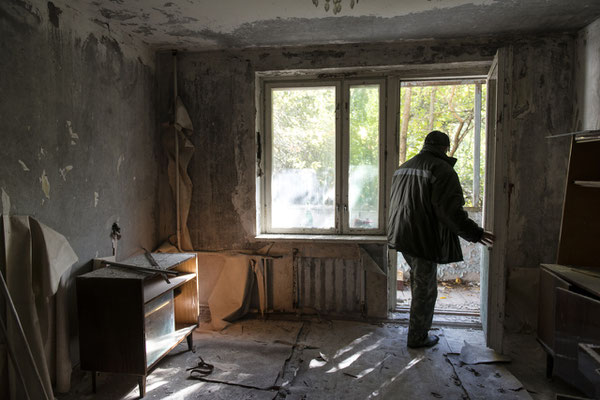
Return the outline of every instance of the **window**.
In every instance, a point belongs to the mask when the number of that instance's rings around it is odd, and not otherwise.
[[[432,67],[424,77],[420,71],[407,69],[370,71],[361,76],[356,70],[318,76],[307,70],[294,77],[284,77],[280,72],[259,74],[258,85],[259,96],[258,143],[257,222],[259,234],[339,235],[352,238],[374,236],[373,240],[380,240],[386,231],[387,199],[393,174],[400,164],[420,151],[425,134],[434,129],[448,132],[452,142],[451,151],[459,160],[455,168],[462,181],[467,206],[478,208],[482,202],[485,144],[479,139],[482,126],[481,114],[485,112],[485,74],[490,65],[484,64],[445,70],[447,78],[435,76],[443,67]]]
[[[266,82],[263,89],[264,112],[263,123],[265,135],[264,146],[264,171],[261,182],[262,194],[260,201],[262,205],[261,233],[361,234],[382,234],[384,230],[384,145],[385,85],[382,79],[346,80],[291,82]]]

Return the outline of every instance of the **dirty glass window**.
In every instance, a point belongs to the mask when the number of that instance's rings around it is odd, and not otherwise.
[[[264,171],[261,181],[261,193],[260,232],[267,233],[354,234],[383,234],[382,133],[384,79],[374,79],[319,80],[267,82],[264,87],[265,156]]]
[[[331,87],[313,87],[279,88],[273,89],[271,93],[272,106],[270,199],[271,207],[271,227],[275,229],[333,229],[335,225],[336,107],[336,86]]]
[[[379,102],[380,94],[378,85],[359,85],[349,87],[349,157],[348,190],[349,224],[350,228],[365,229],[378,228],[379,206],[379,155],[380,107]]]

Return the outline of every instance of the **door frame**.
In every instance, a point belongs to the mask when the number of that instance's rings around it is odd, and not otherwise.
[[[509,78],[512,72],[512,62],[513,50],[510,46],[498,49],[488,76],[488,101],[487,108],[488,118],[486,126],[487,145],[486,168],[486,181],[484,198],[483,225],[485,229],[494,233],[496,237],[494,246],[483,251],[481,272],[482,280],[482,297],[481,318],[487,346],[502,354],[503,348],[506,284],[506,253],[509,224],[509,204],[512,185],[509,181],[508,139],[511,131],[511,108],[512,86]]]
[[[512,93],[512,87],[508,78],[512,72],[512,60],[513,48],[509,47],[499,48],[492,62],[487,64],[488,89],[486,111],[486,168],[484,200],[482,222],[483,227],[495,234],[496,240],[493,247],[482,251],[482,259],[481,276],[486,275],[486,283],[482,279],[481,295],[482,299],[481,320],[486,340],[487,346],[501,353],[504,333],[504,321],[506,278],[506,268],[505,264],[508,228],[510,185],[508,178],[509,167],[507,143],[511,127],[511,118],[510,101]],[[418,74],[399,74],[399,80],[393,80],[394,86],[389,91],[390,99],[395,99],[396,113],[388,113],[388,118],[394,118],[394,121],[389,121],[389,128],[394,127],[395,133],[388,138],[395,143],[388,148],[396,150],[393,154],[389,155],[387,168],[393,172],[397,167],[398,157],[398,143],[400,92],[400,81],[404,78],[415,80],[420,78],[424,80],[431,79],[431,75],[422,72]],[[388,309],[393,312],[396,307],[396,289],[397,251],[388,249]],[[455,66],[455,77],[469,75],[468,70]],[[494,90],[490,90],[490,82],[494,78],[496,83]]]

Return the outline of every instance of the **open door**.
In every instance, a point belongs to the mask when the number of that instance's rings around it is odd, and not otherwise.
[[[486,181],[483,208],[483,228],[496,234],[496,241],[492,249],[482,249],[481,266],[481,320],[486,339],[487,346],[501,353],[503,340],[506,278],[505,256],[506,242],[508,227],[508,204],[510,188],[508,181],[508,164],[506,142],[509,127],[510,115],[509,101],[510,95],[510,88],[507,79],[511,64],[510,58],[512,53],[510,48],[500,48],[496,54],[488,75],[488,82],[487,99],[488,109],[486,126],[487,132]]]

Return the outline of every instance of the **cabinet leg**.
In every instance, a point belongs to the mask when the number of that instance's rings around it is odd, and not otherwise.
[[[140,376],[138,377],[138,381],[140,397],[141,398],[145,397],[146,393],[146,376],[144,375],[145,376]]]
[[[552,379],[553,372],[553,368],[554,360],[552,355],[548,353],[546,355],[546,377],[550,379],[551,377]]]
[[[191,352],[195,353],[195,347],[193,344],[193,333],[190,333],[186,338],[188,346],[188,350],[193,351]]]
[[[97,387],[96,376],[97,375],[96,371],[92,371],[92,391],[95,395]]]

